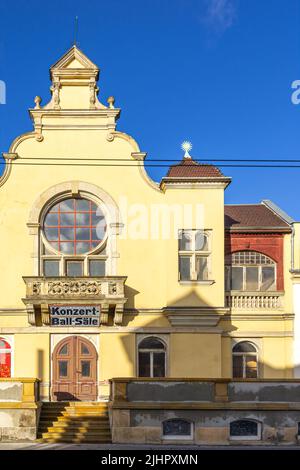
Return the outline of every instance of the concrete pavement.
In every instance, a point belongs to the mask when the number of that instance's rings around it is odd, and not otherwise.
[[[117,451],[122,450],[149,450],[172,451],[176,452],[183,450],[187,451],[202,450],[272,450],[270,451],[279,450],[300,450],[300,446],[279,446],[275,445],[265,446],[252,445],[246,446],[202,446],[190,445],[186,446],[180,445],[176,446],[162,445],[139,445],[103,444],[73,444],[63,443],[55,444],[22,442],[24,443],[17,442],[19,443],[0,443],[0,451],[31,450],[92,450],[96,451],[107,450]]]

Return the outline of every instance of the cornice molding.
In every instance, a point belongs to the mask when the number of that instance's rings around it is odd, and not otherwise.
[[[254,227],[248,226],[250,227],[243,227],[235,228],[225,227],[225,231],[231,233],[239,233],[243,234],[252,233],[269,233],[267,232],[274,233],[291,233],[292,230],[290,228],[278,227]]]
[[[264,312],[251,313],[245,312],[239,311],[241,312],[232,312],[223,316],[222,321],[230,321],[234,320],[245,321],[280,321],[293,320],[296,314],[292,313],[282,313]]]
[[[225,189],[230,184],[231,180],[230,178],[221,178],[195,177],[197,178],[189,177],[166,177],[161,180],[160,184],[160,188],[164,191],[168,189],[198,189],[204,187],[208,189],[220,188]]]
[[[207,328],[208,327],[212,328],[217,326],[222,317],[229,309],[222,307],[211,308],[213,307],[165,307],[164,312],[170,322],[171,326],[180,326],[178,327],[194,326]]]

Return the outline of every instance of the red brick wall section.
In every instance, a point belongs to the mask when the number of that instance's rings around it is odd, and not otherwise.
[[[225,253],[228,254],[239,251],[256,251],[264,254],[274,260],[277,264],[277,290],[282,291],[284,290],[283,268],[283,234],[256,234],[226,233],[225,242]]]

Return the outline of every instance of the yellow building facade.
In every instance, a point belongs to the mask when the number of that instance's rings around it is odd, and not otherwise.
[[[109,396],[109,380],[114,377],[228,378],[288,379],[294,377],[293,282],[291,275],[293,222],[271,203],[237,207],[224,205],[224,193],[231,180],[211,165],[199,165],[190,158],[188,144],[182,162],[173,166],[159,184],[151,180],[144,166],[145,154],[131,136],[115,129],[120,113],[111,96],[105,106],[98,99],[98,69],[75,45],[50,69],[52,99],[45,106],[37,96],[34,108],[30,109],[34,130],[15,138],[5,156],[6,166],[0,182],[0,237],[2,249],[0,277],[1,294],[0,317],[0,352],[2,359],[2,377],[36,377],[40,379],[42,401],[77,400],[100,400]]]

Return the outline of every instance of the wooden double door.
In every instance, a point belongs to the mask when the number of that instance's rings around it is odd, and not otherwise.
[[[80,336],[69,336],[58,343],[53,351],[52,360],[53,367],[52,384],[52,400],[57,401],[89,401],[97,399],[97,353],[93,344],[85,338]]]

